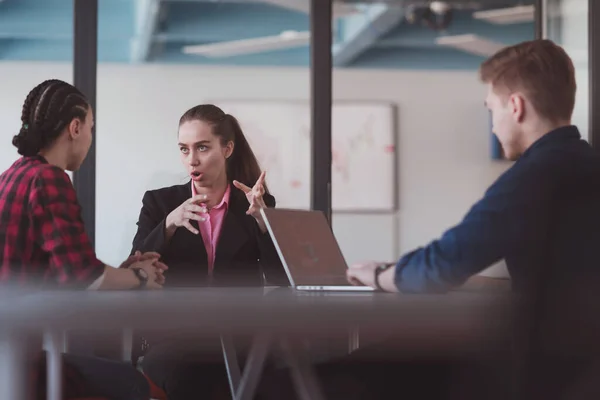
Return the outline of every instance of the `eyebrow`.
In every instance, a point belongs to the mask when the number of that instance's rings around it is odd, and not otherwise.
[[[204,140],[197,142],[192,145],[201,145],[208,144],[211,142],[208,140]],[[182,146],[188,146],[188,145],[184,143],[180,143],[177,145]]]

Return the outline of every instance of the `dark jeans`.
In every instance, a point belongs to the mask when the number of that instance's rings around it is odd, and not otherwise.
[[[413,355],[395,351],[389,342],[366,346],[351,354],[314,365],[317,378],[326,399],[363,400],[372,400],[402,398],[417,400],[502,400],[510,399],[510,379],[506,374],[506,360],[502,357],[479,356],[472,354],[436,354],[435,350],[424,356],[415,352]],[[298,400],[289,369],[271,369],[265,371],[259,389],[260,400],[274,400],[279,399]]]
[[[216,399],[229,399],[228,381],[219,337],[198,337],[182,338],[165,340],[152,344],[142,360],[142,367],[144,372],[152,382],[166,393],[169,400],[184,400],[200,398],[209,400]]]
[[[101,397],[110,400],[148,400],[150,396],[150,389],[146,378],[130,364],[96,357],[82,356],[70,354],[63,354],[63,378],[64,398],[69,400],[84,397]],[[37,399],[46,399],[46,360],[45,353],[43,353],[40,362],[38,373]]]

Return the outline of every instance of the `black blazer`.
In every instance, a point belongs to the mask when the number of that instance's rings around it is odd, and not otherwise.
[[[172,287],[225,286],[256,286],[269,285],[290,286],[287,277],[268,233],[262,234],[254,218],[246,214],[249,204],[243,193],[232,185],[228,210],[224,219],[217,247],[212,278],[209,282],[207,255],[201,234],[196,235],[184,228],[178,228],[168,244],[165,240],[165,221],[168,214],[192,196],[190,180],[189,183],[148,191],[144,194],[142,207],[137,224],[138,229],[133,241],[132,255],[137,249],[142,252],[155,251],[161,254],[161,259],[170,269],[165,273],[166,279],[165,288]],[[275,198],[265,194],[264,199],[268,207],[275,207]],[[198,229],[197,221],[191,221],[192,225]]]

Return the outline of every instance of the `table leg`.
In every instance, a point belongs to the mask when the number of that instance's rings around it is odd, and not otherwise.
[[[64,346],[63,332],[52,331],[46,332],[45,339],[47,350],[47,400],[63,400],[63,389],[62,385],[63,381],[62,360],[62,350]]]
[[[33,397],[33,391],[34,385],[32,385],[31,376],[33,364],[30,362],[35,347],[33,342],[25,335],[15,332],[0,332],[0,399],[28,399]],[[38,353],[41,348],[41,343],[37,342],[39,346],[37,349]]]
[[[132,360],[133,350],[133,329],[129,328],[125,328],[122,332],[122,343],[121,347],[122,355],[122,360],[127,363],[135,362],[137,360]]]
[[[301,348],[301,342],[295,339],[288,338],[281,340],[281,346],[283,353],[288,365],[291,369],[292,377],[297,394],[300,400],[324,400],[325,398],[311,363],[310,359],[306,356],[306,352]]]
[[[353,352],[359,348],[359,338],[360,340],[359,331],[359,326],[352,328],[349,331],[349,353]]]
[[[221,344],[224,356],[224,359],[227,372],[230,389],[232,397],[235,398],[236,389],[240,386],[241,374],[239,364],[237,357],[236,352],[233,341],[230,335],[221,335]]]
[[[260,333],[255,336],[246,362],[244,368],[240,383],[236,391],[235,400],[253,400],[257,388],[261,377],[266,357],[268,353],[272,335],[264,333]]]

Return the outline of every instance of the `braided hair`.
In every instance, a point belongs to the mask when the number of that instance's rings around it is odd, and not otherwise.
[[[12,143],[17,149],[19,154],[26,156],[34,156],[54,142],[73,119],[77,118],[84,121],[89,109],[89,104],[85,96],[76,88],[70,84],[56,79],[52,79],[43,82],[30,91],[23,105],[21,119],[22,125],[18,134],[13,137]]]

